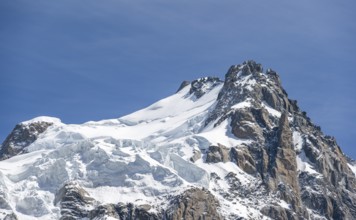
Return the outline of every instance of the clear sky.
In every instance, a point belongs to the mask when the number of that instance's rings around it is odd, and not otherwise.
[[[206,76],[216,76],[223,78],[229,66],[251,59],[263,64],[265,68],[272,68],[280,74],[282,83],[292,99],[297,99],[300,106],[325,133],[334,136],[345,153],[356,159],[356,128],[356,69],[356,0],[302,0],[296,1],[270,0],[266,1],[214,0],[181,0],[177,1],[157,0],[62,0],[58,1],[40,0],[0,0],[0,137],[2,141],[17,123],[41,115],[47,115],[61,118],[64,123],[81,123],[86,121],[120,117],[150,104],[175,92],[181,81]]]

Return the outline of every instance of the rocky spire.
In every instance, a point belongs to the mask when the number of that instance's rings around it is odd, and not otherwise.
[[[315,216],[324,216],[329,219],[352,219],[356,218],[355,176],[347,164],[347,160],[335,140],[323,134],[319,126],[314,125],[306,114],[300,110],[296,101],[290,100],[282,86],[280,78],[276,72],[268,68],[265,74],[261,65],[253,61],[247,61],[240,65],[232,65],[225,76],[224,84],[219,94],[215,108],[210,112],[205,124],[215,123],[215,127],[226,119],[230,120],[231,131],[235,137],[244,140],[253,140],[252,143],[230,149],[229,159],[237,164],[244,171],[255,176],[259,176],[269,191],[273,192],[282,200],[291,205],[291,209],[287,210],[276,206],[270,205],[263,208],[261,212],[274,219],[319,219]],[[226,148],[222,146],[212,146],[207,153],[209,161],[222,162],[226,161]],[[296,143],[297,136],[304,143]],[[245,107],[234,107],[240,105]],[[242,105],[240,103],[250,103]]]

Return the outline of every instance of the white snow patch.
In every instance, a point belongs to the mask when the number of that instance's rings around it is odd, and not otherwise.
[[[301,171],[307,172],[311,174],[319,174],[314,168],[309,160],[306,156],[304,150],[302,150],[300,154],[298,154],[296,158],[297,162],[297,170],[301,172],[303,172]]]
[[[263,102],[262,101],[262,105],[269,113],[269,114],[275,117],[280,118],[281,116],[281,112],[278,111],[268,105],[267,103]]]
[[[238,109],[251,107],[251,102],[248,100],[241,102],[236,104],[231,107],[231,109]]]
[[[37,117],[33,119],[27,121],[21,122],[21,124],[26,125],[33,123],[40,122],[47,122],[55,124],[61,124],[61,120],[58,118],[46,116],[39,116],[41,117]]]
[[[278,204],[283,208],[288,209],[290,209],[290,204],[289,204],[285,201],[284,200],[280,200]]]
[[[295,131],[293,131],[293,138],[294,148],[296,152],[298,152],[302,150],[303,144],[303,139],[300,133],[301,132]]]
[[[349,163],[348,164],[349,168],[353,171],[356,176],[356,165],[355,164],[353,165]]]
[[[203,131],[195,136],[198,136],[203,137],[206,139],[213,145],[221,144],[225,146],[230,148],[231,147],[237,146],[243,143],[248,143],[252,142],[249,140],[245,140],[239,139],[232,134],[231,129],[230,123],[230,119],[226,119],[217,126],[211,129],[212,130]]]

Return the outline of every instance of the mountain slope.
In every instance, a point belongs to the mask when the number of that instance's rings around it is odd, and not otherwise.
[[[161,100],[148,107],[121,118],[68,126],[56,118],[42,117],[18,124],[0,148],[0,217],[11,219],[76,219],[80,218],[93,219],[292,219],[356,219],[355,164],[346,158],[334,139],[323,134],[299,108],[296,101],[290,100],[282,87],[278,74],[269,69],[264,73],[261,65],[250,60],[240,65],[232,66],[222,80],[212,77],[201,78],[190,83],[184,82],[176,94]]]

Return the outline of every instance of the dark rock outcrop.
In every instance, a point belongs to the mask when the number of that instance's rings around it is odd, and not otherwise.
[[[57,192],[54,203],[61,207],[61,220],[84,219],[103,219],[110,217],[122,220],[139,220],[143,219],[152,220],[168,219],[177,220],[183,219],[192,220],[197,219],[216,220],[223,219],[218,212],[219,201],[207,190],[196,188],[191,188],[180,195],[176,196],[171,199],[167,209],[159,212],[150,212],[151,207],[149,204],[137,206],[131,203],[126,204],[122,203],[114,204],[97,205],[94,199],[82,188],[78,184],[72,183],[67,183]]]
[[[172,200],[170,204],[170,208],[165,212],[165,219],[180,220],[180,219],[191,220],[199,219],[212,220],[216,220],[223,219],[219,214],[217,209],[219,205],[218,201],[208,190],[193,188],[186,191],[181,195]]]
[[[219,78],[215,77],[204,77],[206,78],[202,78],[192,81],[191,84],[190,94],[194,94],[197,99],[198,99],[204,95],[206,93],[222,83],[222,82]]]
[[[231,160],[237,164],[243,171],[249,174],[256,174],[257,170],[256,166],[256,162],[254,158],[251,155],[249,150],[245,147],[235,147],[237,148],[232,148],[230,151],[230,156]]]
[[[261,213],[275,220],[298,220],[299,218],[295,215],[288,209],[282,208],[281,206],[275,205],[271,205],[264,207],[261,209]]]
[[[131,203],[127,204],[120,203],[118,204],[113,204],[101,205],[96,208],[89,213],[89,219],[104,219],[109,216],[110,217],[122,220],[139,220],[143,219],[152,220],[158,220],[162,219],[162,214],[150,213],[149,210],[149,205],[137,207]]]
[[[229,149],[224,146],[220,144],[217,145],[219,146],[210,146],[207,153],[206,161],[207,163],[211,163],[226,162],[230,160],[229,153]]]
[[[237,138],[244,139],[248,139],[259,140],[263,139],[263,135],[262,132],[263,132],[251,110],[252,109],[237,109],[231,116],[231,122],[232,132]],[[260,123],[266,124],[267,122],[260,119]]]
[[[54,124],[49,122],[39,121],[40,122],[36,122],[27,124],[21,124],[16,125],[12,132],[7,137],[3,143],[2,143],[0,151],[0,160],[3,160],[22,153],[24,152],[26,147],[33,143],[38,137],[41,133],[45,132],[47,128]]]
[[[85,218],[89,217],[89,210],[93,204],[94,199],[90,197],[88,193],[76,183],[67,183],[57,192],[55,197],[54,204],[60,206],[61,210],[61,220],[67,220]]]
[[[287,210],[277,205],[265,207],[261,212],[274,219],[299,219],[318,218],[314,216],[323,216],[328,219],[356,219],[355,176],[348,166],[348,161],[334,139],[324,135],[321,131],[320,127],[313,124],[308,116],[298,106],[296,101],[289,99],[287,94],[281,85],[281,81],[277,73],[269,68],[264,74],[261,66],[253,61],[247,61],[240,65],[232,66],[226,74],[224,84],[219,94],[216,106],[209,114],[205,126],[214,121],[216,126],[225,120],[229,119],[232,134],[236,137],[243,140],[251,140],[253,142],[231,148],[229,158],[248,174],[259,177],[265,186],[280,199],[291,205],[291,209]],[[207,162],[223,162],[221,154],[221,148],[207,150]],[[296,147],[293,138],[293,132],[299,133],[303,140],[302,148]],[[306,172],[298,169],[297,157],[307,166],[314,170]],[[250,101],[250,106],[239,108],[233,108],[234,104]]]
[[[190,159],[190,161],[194,163],[196,161],[200,159],[202,155],[200,150],[194,150],[193,153],[193,155]]]
[[[190,81],[183,81],[179,87],[176,93],[177,93],[190,84]]]

